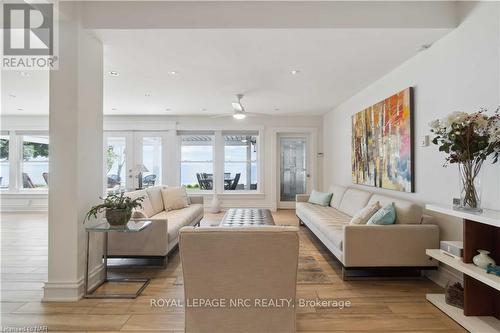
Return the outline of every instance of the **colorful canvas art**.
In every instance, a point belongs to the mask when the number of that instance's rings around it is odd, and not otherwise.
[[[352,118],[352,177],[353,183],[378,187],[406,192],[413,192],[413,141],[412,88],[410,87],[394,95],[355,114]]]

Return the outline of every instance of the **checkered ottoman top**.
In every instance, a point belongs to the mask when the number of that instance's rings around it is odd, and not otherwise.
[[[243,208],[237,208],[235,209],[229,209],[224,216],[219,226],[229,227],[234,226],[241,226],[264,225],[275,225],[273,218],[269,209]]]

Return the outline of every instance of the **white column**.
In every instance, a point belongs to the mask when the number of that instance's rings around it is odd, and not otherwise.
[[[88,32],[82,29],[78,23],[78,4],[67,2],[59,2],[59,69],[50,73],[50,107],[49,122],[50,144],[50,167],[51,187],[49,193],[49,228],[48,279],[44,288],[44,301],[78,300],[83,295],[83,281],[85,258],[85,234],[83,222],[85,213],[90,207],[98,202],[103,188],[102,170],[103,160],[102,148],[103,143],[102,94],[103,62],[101,42]],[[97,264],[101,248],[97,238],[91,246],[95,253],[93,263]]]

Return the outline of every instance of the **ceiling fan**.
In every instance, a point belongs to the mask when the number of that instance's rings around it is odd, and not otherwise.
[[[213,118],[229,117],[233,116],[232,117],[238,120],[240,120],[244,119],[248,116],[261,116],[264,114],[249,112],[247,112],[241,102],[241,101],[244,96],[244,94],[238,94],[236,95],[237,101],[232,103],[231,104],[233,109],[233,113],[231,114],[223,114],[214,116]]]

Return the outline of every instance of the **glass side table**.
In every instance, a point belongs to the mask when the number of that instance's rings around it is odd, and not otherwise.
[[[86,246],[86,260],[84,286],[84,298],[120,298],[133,299],[140,295],[149,283],[151,279],[147,278],[108,278],[107,270],[108,254],[108,233],[112,232],[135,233],[140,232],[149,227],[152,223],[152,221],[146,220],[130,220],[126,225],[120,226],[111,226],[108,222],[103,222],[94,225],[86,226],[87,239]],[[103,256],[104,264],[104,278],[100,281],[98,285],[89,290],[88,288],[89,270],[90,234],[92,232],[104,232],[104,252]],[[124,293],[102,294],[94,294],[95,291],[106,282],[133,283],[142,283],[141,287],[134,293]]]

